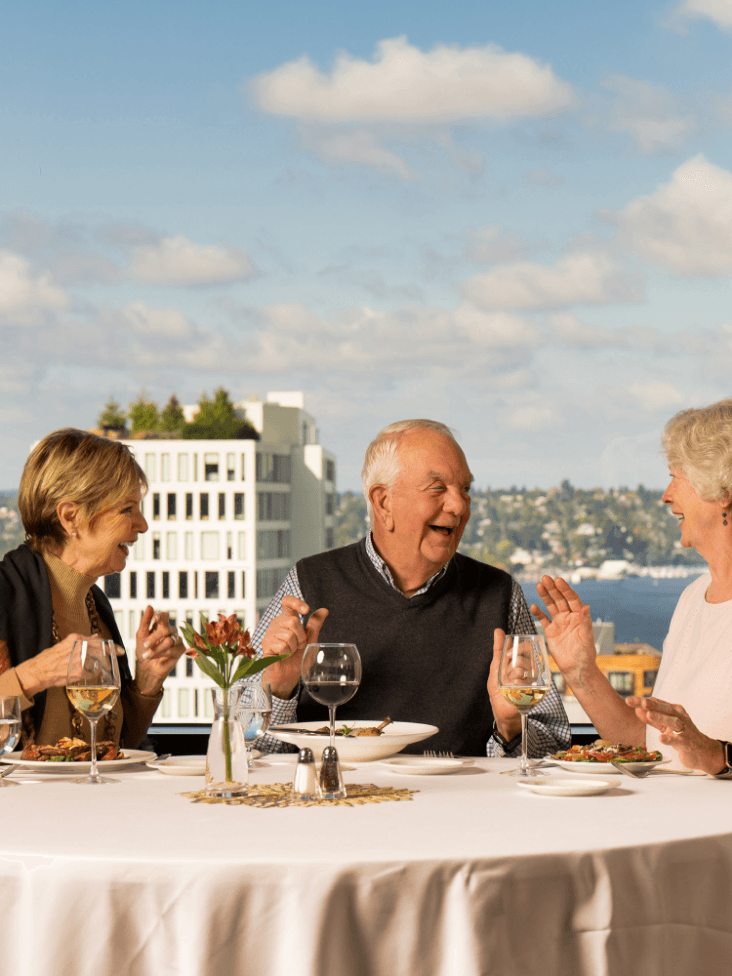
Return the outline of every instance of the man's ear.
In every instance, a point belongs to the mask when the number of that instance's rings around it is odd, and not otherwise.
[[[391,493],[387,487],[383,485],[373,485],[369,490],[369,499],[373,508],[375,521],[387,531],[393,531],[394,523],[392,512],[392,504]]]

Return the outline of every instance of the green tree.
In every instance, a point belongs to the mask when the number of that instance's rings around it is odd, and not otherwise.
[[[169,433],[176,433],[180,432],[186,423],[183,410],[175,394],[173,394],[160,414],[159,424],[160,430]]]
[[[186,439],[259,439],[258,431],[247,421],[236,417],[233,404],[226,390],[221,386],[214,392],[213,400],[204,392],[199,401],[199,411],[191,422],[182,429],[181,436]]]
[[[120,405],[114,398],[110,398],[107,402],[104,409],[98,419],[98,428],[112,428],[118,430],[122,430],[126,427],[127,416],[125,412],[121,409]]]
[[[129,415],[131,432],[156,431],[159,425],[159,413],[157,405],[153,402],[147,399],[143,391],[133,403],[129,404],[128,415]]]

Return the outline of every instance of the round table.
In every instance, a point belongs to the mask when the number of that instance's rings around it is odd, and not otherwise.
[[[618,787],[597,797],[544,797],[519,789],[514,778],[499,774],[514,761],[481,759],[451,775],[418,777],[395,774],[374,763],[346,773],[344,780],[418,789],[412,800],[348,807],[272,808],[195,804],[178,794],[203,787],[203,778],[169,777],[140,766],[117,771],[120,784],[101,788],[81,787],[55,775],[25,778],[21,788],[0,790],[3,830],[0,845],[0,887],[3,909],[2,972],[19,976],[230,976],[486,976],[561,976],[641,973],[645,976],[726,972],[732,970],[732,925],[729,908],[729,880],[732,875],[732,782],[662,773],[636,781],[609,774]],[[294,767],[283,758],[254,772],[252,782],[290,782]]]

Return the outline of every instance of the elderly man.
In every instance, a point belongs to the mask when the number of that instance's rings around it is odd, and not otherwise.
[[[514,755],[520,748],[520,714],[498,693],[496,648],[503,639],[502,631],[534,633],[534,627],[520,587],[505,572],[456,552],[470,513],[471,474],[462,450],[446,426],[427,419],[394,423],[380,432],[367,450],[362,476],[372,528],[368,537],[358,543],[303,559],[291,570],[256,629],[253,642],[265,656],[292,652],[292,657],[271,666],[266,673],[273,692],[273,724],[323,718],[323,706],[314,702],[299,684],[301,660],[305,646],[312,642],[352,642],[358,646],[363,662],[363,681],[354,699],[339,708],[339,718],[393,719],[436,724],[441,732],[430,740],[429,747],[465,755]],[[570,734],[566,714],[554,687],[530,714],[528,741],[531,756],[569,746]]]

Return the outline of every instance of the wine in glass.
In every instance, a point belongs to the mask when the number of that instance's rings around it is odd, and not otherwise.
[[[20,700],[18,696],[0,696],[0,757],[13,751],[20,737],[21,731],[21,711]],[[18,784],[9,782],[3,777],[0,781],[0,787],[17,786]]]
[[[120,678],[115,643],[111,640],[95,637],[74,641],[69,661],[66,689],[67,694],[73,706],[89,721],[91,730],[91,764],[89,776],[77,778],[72,782],[93,785],[99,785],[120,782],[113,779],[100,776],[97,769],[96,726],[100,717],[110,711],[117,702],[120,691]]]
[[[338,705],[343,704],[352,698],[359,686],[361,678],[361,660],[356,644],[338,643],[318,643],[307,645],[303,656],[301,670],[303,684],[312,698],[320,703],[328,706],[330,723],[330,746],[334,747],[335,729],[335,712]]]
[[[520,768],[513,773],[525,777],[542,775],[531,768],[527,755],[527,717],[530,710],[542,701],[551,688],[551,675],[547,652],[543,637],[535,634],[506,634],[499,667],[499,691],[521,714],[522,754]]]
[[[257,739],[265,734],[271,722],[272,709],[270,685],[257,679],[242,682],[242,693],[238,713],[239,720],[243,728],[247,753],[248,768],[251,770],[255,765],[251,754],[252,750],[252,745]]]

